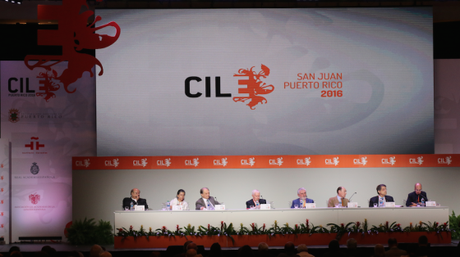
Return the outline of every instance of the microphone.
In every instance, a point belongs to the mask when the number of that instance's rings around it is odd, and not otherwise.
[[[218,203],[217,198],[218,197],[214,197],[215,202]]]
[[[355,191],[351,197],[350,196],[349,202],[351,202],[352,197],[356,194],[358,193],[356,192]]]

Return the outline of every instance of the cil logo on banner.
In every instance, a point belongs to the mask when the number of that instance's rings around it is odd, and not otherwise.
[[[172,162],[171,163],[171,158],[167,158],[163,160],[157,160],[156,164],[158,165],[156,166],[163,166],[167,167],[171,166]]]
[[[213,165],[216,166],[221,166],[225,167],[228,163],[227,158],[222,158],[220,159],[214,159],[213,161]]]
[[[96,16],[92,24],[87,23],[88,18],[95,13],[88,8],[86,0],[63,0],[61,5],[38,5],[37,19],[42,20],[58,20],[59,30],[38,30],[37,34],[39,45],[56,46],[62,46],[62,55],[58,56],[38,55],[27,55],[24,60],[26,66],[31,70],[38,68],[42,69],[38,76],[40,86],[38,88],[41,92],[37,92],[33,89],[29,88],[28,80],[19,79],[19,90],[17,85],[13,86],[12,82],[18,81],[18,78],[10,78],[8,84],[8,89],[11,96],[33,96],[42,97],[47,101],[56,97],[55,92],[62,87],[68,93],[75,93],[76,87],[72,90],[68,87],[82,77],[84,72],[89,72],[92,78],[94,75],[92,70],[96,65],[102,68],[98,76],[103,75],[103,70],[101,62],[93,56],[84,52],[83,50],[106,48],[114,43],[120,37],[120,28],[118,24],[113,21],[96,28],[95,23],[101,20],[101,16]],[[116,32],[114,36],[97,34],[96,31],[106,27],[110,27],[114,28]],[[62,62],[67,62],[67,68],[60,74],[52,67]],[[25,81],[26,85],[22,85]]]
[[[144,167],[146,167],[148,165],[147,158],[142,158],[144,159],[137,160],[133,160],[133,166]]]
[[[185,160],[185,166],[191,166],[198,167],[199,163],[199,158],[194,158],[190,160],[189,159]]]
[[[252,158],[245,159],[241,159],[241,165],[244,166],[251,166],[251,167],[255,165],[256,164],[255,157],[250,157]]]
[[[106,167],[111,167],[109,166],[115,167],[115,168],[119,166],[120,162],[118,158],[117,159],[109,160],[105,160],[104,164],[105,164]]]
[[[258,104],[265,104],[269,101],[261,95],[265,95],[269,94],[275,90],[274,85],[268,85],[262,80],[269,76],[271,70],[266,66],[261,63],[261,71],[257,72],[253,70],[254,66],[249,69],[239,69],[237,73],[232,76],[234,77],[238,77],[238,85],[246,86],[243,88],[238,88],[238,93],[243,95],[234,97],[232,101],[245,103],[251,110],[255,110]],[[191,85],[191,81],[202,82],[201,78],[196,76],[192,76],[185,79],[185,96],[192,98],[199,98],[204,94],[198,90],[192,92]],[[215,77],[215,98],[228,98],[232,97],[231,93],[222,93],[220,77]],[[205,77],[204,93],[207,98],[211,97],[211,77]]]
[[[449,165],[452,163],[452,157],[450,156],[448,156],[444,158],[438,158],[437,161],[438,164]]]
[[[297,159],[296,161],[297,165],[301,165],[310,166],[312,161],[311,162],[311,157],[307,157],[303,159]]]
[[[385,165],[391,165],[393,166],[396,162],[396,158],[397,157],[393,156],[388,158],[383,158],[381,159],[381,163]]]
[[[325,164],[328,165],[332,165],[336,166],[338,165],[340,161],[339,162],[339,157],[335,157],[331,159],[325,159]]]
[[[278,157],[280,158],[273,159],[269,159],[269,165],[271,165],[282,166],[284,162],[283,159],[283,157]]]
[[[353,159],[353,163],[356,165],[360,165],[365,166],[368,162],[367,157],[362,157],[359,159]]]
[[[75,162],[75,166],[83,167],[87,168],[91,165],[90,160],[91,159],[86,159],[82,161],[78,160]]]
[[[421,157],[414,158],[410,158],[409,161],[410,164],[421,165],[423,164],[424,160],[423,161],[423,156],[419,156]]]

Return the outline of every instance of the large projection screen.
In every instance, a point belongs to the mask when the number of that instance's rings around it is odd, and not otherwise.
[[[403,154],[434,153],[432,8],[310,8],[306,9],[206,9],[96,10],[103,22],[114,21],[122,28],[120,38],[112,46],[97,51],[96,56],[103,64],[104,74],[97,79],[97,140],[99,156],[220,155],[335,154]],[[114,34],[109,28],[99,30],[98,33]]]

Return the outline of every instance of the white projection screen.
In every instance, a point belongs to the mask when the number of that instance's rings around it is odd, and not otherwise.
[[[96,10],[103,24],[114,20],[121,28],[120,38],[112,46],[97,51],[96,56],[102,63],[104,74],[97,78],[97,150],[99,156],[229,155],[326,154],[403,154],[434,153],[433,68],[433,24],[431,8],[310,8],[306,9],[206,9]],[[114,31],[102,28],[98,33],[113,35]]]

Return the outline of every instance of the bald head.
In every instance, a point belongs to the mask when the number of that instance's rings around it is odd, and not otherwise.
[[[258,249],[260,251],[268,251],[269,249],[269,247],[267,243],[263,242],[261,242],[260,244],[259,242]]]
[[[130,191],[132,192],[130,193],[132,198],[136,200],[138,200],[140,197],[140,190],[136,188],[134,188]]]
[[[414,186],[414,190],[417,195],[419,195],[422,191],[422,185],[420,183],[416,183]]]
[[[99,257],[112,257],[111,253],[106,251],[101,253],[100,252]]]
[[[308,250],[307,246],[305,244],[301,244],[297,247],[297,251],[300,252],[307,252]]]
[[[101,246],[99,245],[93,245],[90,250],[90,257],[99,257],[100,253],[104,252],[103,251]]]

